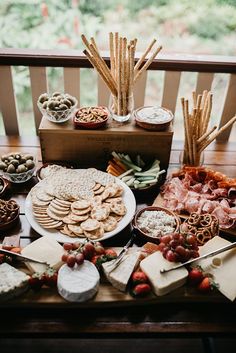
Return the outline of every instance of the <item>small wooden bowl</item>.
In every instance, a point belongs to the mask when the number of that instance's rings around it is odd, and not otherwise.
[[[179,217],[173,212],[163,207],[153,206],[150,206],[143,208],[136,213],[133,220],[133,226],[134,228],[142,238],[148,242],[159,243],[159,241],[160,237],[156,238],[151,236],[147,233],[140,229],[137,223],[137,221],[141,214],[145,211],[162,211],[171,216],[174,217],[176,224],[176,226],[173,232],[177,232],[178,231],[180,227],[180,222],[181,224]]]
[[[0,232],[8,230],[15,226],[19,219],[20,209],[19,207],[18,210],[16,212],[16,216],[8,222],[2,223],[0,223]]]
[[[2,188],[0,192],[0,198],[4,196],[9,188],[10,188],[11,184],[10,181],[0,176],[0,183],[2,186]]]
[[[103,109],[104,113],[106,116],[103,121],[101,121],[95,122],[97,121],[92,122],[88,122],[80,121],[78,117],[76,115],[79,110],[75,113],[73,120],[74,124],[74,126],[77,130],[77,128],[88,129],[97,129],[105,127],[107,123],[109,116],[109,112],[106,107],[100,107]],[[93,108],[92,106],[91,108]]]

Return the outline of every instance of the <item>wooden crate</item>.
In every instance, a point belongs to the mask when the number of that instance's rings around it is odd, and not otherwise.
[[[168,130],[161,132],[157,132],[147,131],[136,126],[133,121],[125,124],[121,124],[111,120],[106,128],[97,130],[90,130],[74,129],[72,120],[62,124],[58,124],[52,123],[43,117],[39,128],[39,132],[43,162],[53,162],[64,161],[72,163],[77,166],[84,167],[90,166],[99,167],[105,167],[112,151],[125,152],[133,156],[140,154],[146,160],[152,160],[154,157],[160,159],[162,168],[168,168],[173,132],[171,125]]]

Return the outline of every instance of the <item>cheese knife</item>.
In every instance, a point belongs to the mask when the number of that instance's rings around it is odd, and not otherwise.
[[[17,253],[0,248],[0,253],[5,254],[9,256],[11,256],[17,259],[25,262],[30,261],[36,263],[47,265],[48,265],[48,263],[43,261],[38,260],[25,256],[22,255]]]
[[[213,251],[210,252],[200,256],[196,258],[194,258],[178,265],[169,269],[162,269],[161,268],[160,273],[166,273],[180,268],[190,264],[196,261],[210,257],[221,253],[234,248],[236,247],[236,242],[230,244]]]

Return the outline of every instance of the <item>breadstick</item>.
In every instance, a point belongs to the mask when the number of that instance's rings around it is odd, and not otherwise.
[[[118,54],[118,74],[117,79],[118,83],[117,88],[118,106],[118,115],[120,115],[122,114],[121,109],[121,99],[122,101],[121,92],[121,64],[122,56],[121,52],[122,48],[122,38],[119,39]]]
[[[116,91],[113,91],[113,86],[110,85],[110,82],[104,74],[104,73],[99,64],[90,53],[86,50],[83,51],[83,52],[86,56],[94,68],[96,68],[96,69],[102,78],[103,80],[109,88],[114,95],[118,94],[117,93]]]
[[[115,79],[117,83],[118,81],[118,57],[119,53],[118,55],[119,41],[119,36],[118,32],[115,32]]]
[[[134,84],[137,80],[142,74],[149,66],[160,51],[162,48],[162,46],[158,47],[155,51],[142,67],[136,74],[134,78]]]
[[[147,48],[136,64],[134,69],[135,71],[134,75],[136,76],[138,71],[138,70],[142,64],[148,54],[149,53],[156,42],[156,38],[155,40],[154,38]],[[136,47],[136,44],[135,45]]]
[[[232,118],[223,126],[210,137],[201,148],[201,152],[203,150],[215,139],[224,131],[232,125],[236,120],[236,115]]]
[[[93,45],[94,45],[95,49],[99,52],[97,45],[93,36],[92,38],[91,36],[90,40]]]
[[[124,38],[122,40],[122,102],[123,114],[126,115],[127,113],[127,104],[126,87],[126,56],[127,44],[127,40],[128,39]]]
[[[215,131],[217,128],[216,124],[215,126],[214,126],[209,130],[211,131],[208,131],[199,138],[197,140],[197,144],[201,144],[203,141],[209,137],[209,135],[211,135],[213,131]]]
[[[114,44],[114,39],[113,34],[111,31],[109,34],[109,38],[110,54],[110,59],[111,73],[114,80],[115,80],[115,61]]]

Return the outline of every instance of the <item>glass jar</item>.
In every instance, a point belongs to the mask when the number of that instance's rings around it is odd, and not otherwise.
[[[111,95],[109,101],[109,110],[111,114],[111,116],[115,121],[123,123],[128,121],[132,115],[134,108],[134,99],[133,94],[128,97],[127,98],[126,96],[124,100],[119,100],[117,96]]]
[[[202,151],[200,155],[199,154],[197,159],[195,159],[195,163],[194,164],[190,163],[189,162],[189,161],[184,152],[185,151],[181,151],[179,157],[179,162],[181,167],[184,166],[195,166],[195,167],[199,166],[203,166],[204,162],[204,151]]]

